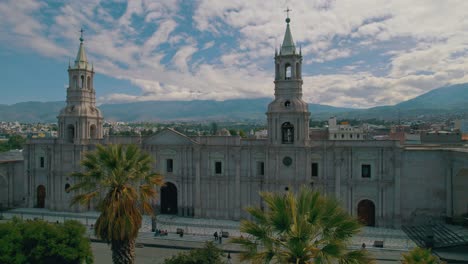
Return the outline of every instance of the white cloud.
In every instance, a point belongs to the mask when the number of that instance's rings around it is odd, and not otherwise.
[[[177,51],[173,57],[172,61],[173,63],[177,68],[178,69],[183,72],[188,72],[189,68],[189,67],[188,63],[191,58],[191,57],[198,49],[192,46],[184,46]]]
[[[50,13],[52,24],[48,25],[42,13],[49,6],[44,2],[25,0],[0,2],[0,40],[15,48],[19,46],[49,57],[74,57],[78,45],[77,32],[82,25],[87,31],[85,41],[89,59],[94,62],[96,71],[116,78],[128,80],[141,89],[128,95],[119,93],[107,95],[101,101],[130,101],[179,99],[187,100],[198,94],[199,99],[247,98],[273,95],[272,55],[282,41],[285,28],[284,1],[222,0],[200,0],[191,4],[195,10],[181,10],[188,2],[139,0],[128,1],[125,11],[120,17],[115,18],[109,9],[104,9],[99,1],[67,2],[61,8]],[[468,49],[468,20],[466,15],[468,0],[417,0],[409,2],[405,0],[386,1],[349,0],[291,0],[288,4],[292,9],[291,28],[294,39],[301,45],[304,58],[304,97],[311,102],[341,106],[366,107],[397,103],[443,85],[467,81]],[[336,64],[339,58],[350,61],[348,65]]]

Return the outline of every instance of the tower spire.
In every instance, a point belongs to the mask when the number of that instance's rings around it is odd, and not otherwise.
[[[289,12],[292,10],[288,8],[284,11],[288,14],[286,20],[287,26],[283,42],[279,49],[279,54],[275,53],[275,99],[269,104],[267,113],[268,121],[268,143],[279,146],[283,145],[287,147],[290,143],[297,146],[302,145],[307,145],[310,140],[309,133],[309,122],[310,114],[307,103],[302,98],[302,56],[301,52],[297,53],[290,29],[290,23]]]
[[[92,140],[102,139],[103,133],[102,115],[100,111],[96,106],[96,99],[94,85],[94,69],[91,63],[88,62],[84,47],[83,29],[81,28],[79,40],[80,41],[78,53],[73,65],[69,65],[68,70],[69,84],[67,90],[66,105],[61,111],[58,117],[59,131],[59,137],[63,142],[77,144],[88,144]]]
[[[87,57],[85,51],[83,42],[84,40],[83,35],[84,31],[81,27],[80,33],[80,37],[79,40],[80,40],[80,44],[77,56],[75,60],[74,68],[87,68],[88,64]]]
[[[291,20],[289,17],[289,12],[292,11],[289,7],[284,11],[287,13],[287,17],[285,21],[286,21],[287,25],[285,34],[284,38],[283,43],[280,50],[281,52],[281,54],[286,55],[295,54],[295,45],[292,36],[289,24]]]

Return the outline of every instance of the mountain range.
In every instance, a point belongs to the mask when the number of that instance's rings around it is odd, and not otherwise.
[[[179,101],[152,101],[111,104],[103,104],[99,106],[106,120],[130,122],[143,121],[228,121],[251,120],[266,121],[265,113],[268,105],[272,100],[271,98],[258,98],[256,99],[236,99],[223,101],[205,100]],[[392,106],[382,106],[365,109],[342,108],[325,105],[309,103],[309,108],[313,119],[323,120],[335,115],[340,119],[369,119],[374,118],[388,120],[399,118],[415,118],[423,116],[437,116],[453,113],[468,114],[468,83],[464,83],[438,88],[419,96]],[[23,102],[10,105],[0,105],[0,121],[39,122],[55,122],[61,108],[65,107],[65,102]]]

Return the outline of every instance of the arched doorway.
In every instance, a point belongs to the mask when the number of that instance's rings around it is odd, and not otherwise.
[[[168,182],[167,181],[165,186],[161,187],[161,214],[177,214],[178,210],[177,197],[177,190],[176,186],[172,183]]]
[[[39,185],[37,188],[37,208],[44,208],[45,206],[46,189],[45,188],[43,185]]]
[[[375,226],[375,206],[373,202],[369,200],[366,199],[359,202],[358,207],[358,218],[361,223],[367,226]]]

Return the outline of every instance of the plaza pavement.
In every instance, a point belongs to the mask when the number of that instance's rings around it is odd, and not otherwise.
[[[179,217],[171,215],[158,215],[156,219],[156,229],[167,230],[168,235],[155,237],[153,232],[151,232],[151,218],[148,216],[144,216],[143,223],[137,241],[140,246],[148,250],[139,249],[137,250],[147,253],[141,253],[137,263],[155,263],[155,258],[161,260],[159,256],[169,256],[183,250],[203,247],[206,241],[214,241],[213,234],[216,230],[219,234],[221,231],[228,232],[230,237],[236,236],[240,236],[239,227],[240,223],[237,221],[208,219],[188,218]],[[406,252],[416,246],[402,230],[385,228],[364,227],[361,233],[353,237],[350,249],[359,249],[364,242],[367,248],[374,256],[379,263],[399,263],[402,253]],[[91,211],[82,213],[62,212],[51,211],[47,209],[29,208],[20,208],[2,212],[4,219],[10,219],[16,216],[23,219],[33,219],[37,218],[52,222],[62,222],[66,220],[76,220],[88,226],[88,235],[95,242],[92,227],[100,213]],[[223,243],[218,245],[226,252],[231,252],[233,255],[232,263],[240,263],[237,259],[238,253],[241,249],[238,245],[227,243],[229,239],[223,239]],[[96,258],[106,258],[107,255],[99,250],[108,246],[99,245],[100,243],[93,243],[93,250]],[[372,247],[374,241],[383,241],[383,249]],[[178,228],[184,230],[183,238],[175,233]],[[155,253],[160,251],[165,253],[161,255]]]

